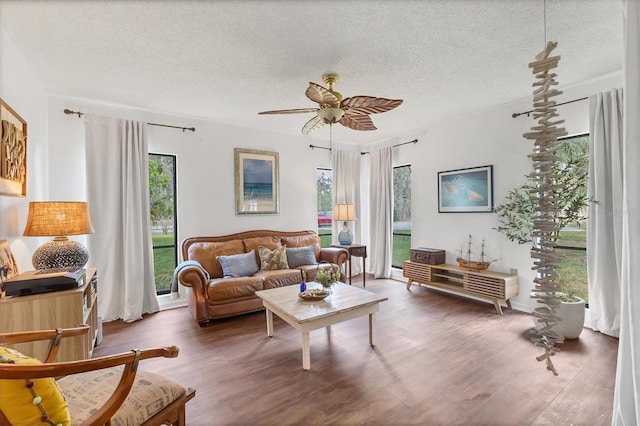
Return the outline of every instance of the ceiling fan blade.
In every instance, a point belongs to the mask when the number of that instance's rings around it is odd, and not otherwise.
[[[325,124],[323,119],[317,116],[309,120],[303,127],[302,132],[305,136],[312,132],[323,126]]]
[[[344,115],[339,123],[351,129],[364,131],[375,130],[377,129],[373,123],[369,115],[355,115]]]
[[[321,105],[328,105],[332,107],[339,107],[340,101],[334,94],[327,89],[315,83],[310,82],[308,87],[305,93],[308,98],[317,103]]]
[[[391,110],[402,104],[403,100],[396,100],[366,96],[356,96],[347,98],[342,101],[340,107],[344,109],[346,115],[367,115],[369,114],[386,112]]]
[[[303,108],[299,109],[294,109],[280,110],[266,111],[260,112],[257,114],[289,114],[304,113],[317,112],[319,108]]]

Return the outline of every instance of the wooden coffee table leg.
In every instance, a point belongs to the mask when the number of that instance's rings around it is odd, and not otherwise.
[[[310,349],[309,332],[302,332],[302,353],[303,369],[306,370],[310,370]]]
[[[267,335],[270,337],[274,336],[273,335],[273,314],[267,307],[266,309],[266,315],[267,331]]]
[[[375,347],[374,343],[373,342],[373,321],[373,314],[369,314],[369,343],[371,347]]]

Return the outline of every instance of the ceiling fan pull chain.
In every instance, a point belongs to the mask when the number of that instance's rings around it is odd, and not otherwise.
[[[332,123],[330,123],[330,152],[332,152]]]

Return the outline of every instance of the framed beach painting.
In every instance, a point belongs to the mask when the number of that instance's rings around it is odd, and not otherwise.
[[[236,215],[255,214],[279,214],[279,161],[277,152],[260,151],[234,148],[235,160],[235,187]]]
[[[438,211],[441,213],[451,212],[455,213],[472,212],[477,212],[488,213],[493,211],[493,165],[438,172]]]
[[[0,195],[26,196],[27,176],[27,123],[10,106],[0,99]]]

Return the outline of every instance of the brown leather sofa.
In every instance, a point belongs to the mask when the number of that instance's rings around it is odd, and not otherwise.
[[[304,231],[290,232],[267,230],[254,230],[224,236],[187,238],[182,243],[182,254],[184,261],[176,270],[177,281],[183,286],[187,287],[187,303],[191,313],[200,326],[206,326],[211,320],[263,309],[262,300],[255,295],[255,291],[291,285],[299,285],[302,280],[314,281],[319,262],[325,261],[341,267],[348,257],[348,252],[340,248],[320,248],[320,238],[315,231]],[[271,270],[259,270],[251,276],[235,277],[223,277],[223,270],[218,257],[246,253],[255,250],[259,269],[261,265],[257,247],[263,246],[271,251],[283,245],[288,248],[307,247],[315,244],[315,263],[287,269]]]

